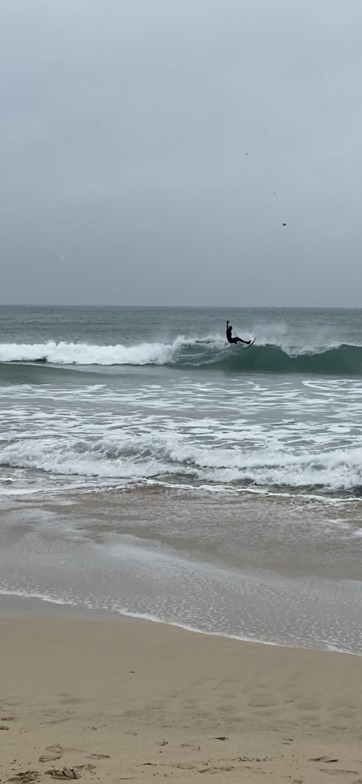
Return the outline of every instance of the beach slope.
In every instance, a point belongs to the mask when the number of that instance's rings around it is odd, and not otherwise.
[[[85,782],[144,782],[167,778],[177,781],[197,780],[202,774],[216,782],[340,782],[362,784],[362,658],[341,654],[296,650],[209,637],[142,621],[74,618],[61,615],[53,617],[4,617],[0,618],[1,650],[0,695],[0,780],[24,782],[81,779]]]

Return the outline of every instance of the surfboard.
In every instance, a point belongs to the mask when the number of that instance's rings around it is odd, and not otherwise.
[[[242,346],[245,350],[250,348],[255,342],[256,338],[254,337],[250,343],[249,345],[244,345]]]

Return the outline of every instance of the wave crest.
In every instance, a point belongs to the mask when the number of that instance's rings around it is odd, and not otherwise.
[[[4,379],[14,376],[14,363],[23,364],[22,373],[26,374],[29,365],[76,366],[134,366],[161,365],[192,369],[212,368],[227,372],[240,373],[267,373],[284,374],[293,373],[356,376],[362,375],[362,346],[344,344],[330,347],[311,347],[302,351],[288,349],[279,345],[265,344],[261,345],[257,342],[248,350],[241,346],[229,346],[221,336],[212,336],[204,339],[188,338],[179,335],[172,343],[154,342],[126,346],[121,344],[115,345],[95,345],[83,343],[50,342],[39,344],[0,344],[0,377]]]

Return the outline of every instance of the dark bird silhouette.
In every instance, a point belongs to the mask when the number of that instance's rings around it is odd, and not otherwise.
[[[285,222],[281,225],[284,227],[288,226],[287,225]]]

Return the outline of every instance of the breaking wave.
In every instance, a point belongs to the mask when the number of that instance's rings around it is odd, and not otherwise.
[[[154,342],[131,345],[95,345],[83,343],[59,342],[51,341],[39,344],[0,344],[0,380],[6,383],[31,383],[38,380],[42,369],[46,372],[66,369],[97,368],[102,372],[102,367],[141,366],[167,366],[184,369],[214,369],[231,373],[324,374],[343,376],[362,376],[362,346],[344,344],[335,346],[314,346],[300,350],[278,345],[256,343],[249,349],[239,346],[227,346],[221,336],[213,336],[203,339],[193,339],[180,336],[171,343]]]
[[[258,451],[237,447],[228,448],[197,443],[189,443],[179,435],[170,433],[128,436],[123,442],[119,433],[116,438],[108,435],[101,437],[70,437],[69,432],[65,438],[44,434],[35,439],[28,437],[0,445],[0,466],[9,469],[34,469],[57,476],[99,480],[103,483],[156,483],[167,487],[195,489],[200,487],[212,490],[283,490],[316,493],[320,495],[334,493],[352,495],[356,497],[362,497],[362,447],[324,450],[291,455],[287,450],[276,450],[271,447]]]

